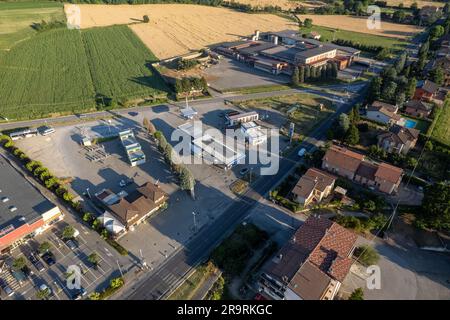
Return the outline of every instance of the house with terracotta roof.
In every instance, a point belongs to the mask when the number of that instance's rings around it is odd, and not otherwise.
[[[403,169],[384,163],[377,163],[371,162],[365,159],[364,155],[351,151],[343,147],[332,145],[325,154],[322,160],[322,169],[369,187],[375,188],[379,191],[390,194],[394,192],[397,192],[403,176]]]
[[[130,192],[122,191],[117,194],[108,189],[104,189],[95,194],[95,201],[106,210],[104,221],[110,223],[112,228],[111,232],[116,233],[114,230],[120,230],[121,232],[133,228],[142,222],[152,214],[162,207],[168,198],[168,196],[158,185],[148,182]],[[116,227],[114,226],[122,226],[122,228]],[[104,226],[108,229],[108,225]],[[110,220],[112,216],[113,221]]]
[[[413,99],[416,100],[420,100],[428,102],[432,102],[436,97],[439,91],[439,85],[429,80],[424,80],[426,81],[420,81],[417,86],[414,95]]]
[[[386,132],[378,136],[378,146],[385,150],[387,153],[407,154],[410,149],[414,148],[418,140],[420,132],[418,129],[402,127],[397,125],[394,125]]]
[[[353,180],[355,176],[356,171],[364,159],[364,155],[357,153],[342,147],[336,145],[332,145],[327,151],[325,155],[322,160],[322,169],[336,174],[340,176],[346,177],[348,179]]]
[[[330,195],[333,189],[336,179],[331,175],[321,170],[314,168],[310,168],[299,180],[295,186],[292,191],[293,196],[295,201],[305,206],[306,206],[312,203],[318,203]]]
[[[404,125],[406,120],[400,116],[397,112],[398,111],[398,107],[390,104],[378,101],[374,101],[367,109],[366,117],[371,120],[380,123],[387,125],[391,125],[395,124]]]
[[[332,300],[340,289],[341,284],[349,272],[353,261],[351,257],[354,250],[357,237],[354,233],[336,223],[324,218],[309,217],[284,246],[279,251],[274,258],[268,261],[263,267],[259,280],[260,290],[262,294],[275,300]]]
[[[414,117],[425,118],[429,117],[433,109],[432,105],[423,101],[417,100],[410,100],[404,105],[405,109],[404,113],[414,116]]]

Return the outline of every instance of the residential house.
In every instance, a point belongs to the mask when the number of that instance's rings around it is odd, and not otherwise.
[[[413,100],[421,100],[423,101],[430,102],[434,101],[438,93],[439,89],[439,85],[429,80],[424,80],[426,81],[420,81],[417,86],[414,95]]]
[[[116,195],[111,190],[105,189],[95,194],[94,200],[107,211],[100,218],[103,222],[105,227],[110,231],[114,233],[120,233],[133,228],[142,222],[152,214],[162,207],[168,198],[168,195],[157,185],[149,182],[133,190],[129,193],[122,191]]]
[[[398,107],[390,104],[378,101],[374,101],[367,109],[366,117],[371,120],[380,123],[387,125],[392,125],[396,124],[403,125],[405,124],[405,119],[401,117],[398,113],[397,115]]]
[[[403,170],[394,166],[389,165],[385,163],[374,163],[367,161],[363,155],[335,145],[332,145],[325,154],[322,160],[322,169],[362,184],[385,193],[391,194],[392,193],[397,192],[403,175]]]
[[[351,258],[357,238],[355,234],[336,223],[324,218],[309,217],[286,244],[281,248],[275,257],[267,262],[263,267],[259,282],[261,294],[275,300],[333,300],[348,273],[353,262]]]
[[[336,178],[325,172],[315,168],[310,168],[299,180],[295,186],[292,191],[293,197],[294,195],[294,200],[303,205],[306,206],[312,203],[318,203],[330,195],[333,189],[335,182]]]
[[[386,152],[391,153],[406,154],[416,145],[420,132],[419,130],[412,128],[408,128],[395,125],[390,128],[388,132],[381,134],[378,138],[378,146],[385,150]]]
[[[433,109],[433,106],[423,101],[417,100],[410,100],[403,106],[405,107],[405,111],[404,112],[415,117],[424,118],[428,118],[431,113]]]
[[[334,145],[332,145],[327,151],[325,155],[322,160],[322,169],[323,169],[341,176],[345,177],[350,180],[354,179],[356,171],[360,164],[364,159],[364,155],[351,151],[345,148]]]

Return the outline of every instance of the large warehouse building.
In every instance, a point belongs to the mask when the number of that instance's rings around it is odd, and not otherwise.
[[[15,246],[25,239],[31,237],[44,231],[53,223],[62,219],[63,215],[58,207],[46,198],[2,157],[0,157],[0,252]]]
[[[218,53],[245,63],[258,69],[274,74],[291,74],[296,66],[307,66],[319,68],[330,62],[336,63],[339,70],[345,69],[352,64],[355,59],[359,57],[360,51],[350,47],[341,46],[327,42],[323,42],[313,39],[301,37],[297,32],[290,30],[276,32],[269,32],[261,34],[257,31],[251,40],[245,40],[219,44],[215,49]]]

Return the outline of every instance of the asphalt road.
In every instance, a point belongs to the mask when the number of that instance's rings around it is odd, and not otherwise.
[[[43,125],[53,125],[76,121],[87,121],[104,117],[109,117],[113,115],[125,115],[134,112],[140,112],[150,108],[157,108],[158,106],[144,106],[122,109],[117,109],[109,111],[102,111],[85,114],[71,115],[54,118],[49,118],[12,122],[6,122],[0,123],[0,130],[10,130],[15,128],[32,127],[37,127]],[[247,94],[243,95],[241,94],[237,95],[229,94],[223,95],[219,97],[215,97],[197,100],[189,102],[190,106],[202,105],[208,103],[223,103],[224,99],[233,101],[234,100],[244,100],[271,97],[290,94],[301,93],[309,93],[316,94],[335,99],[339,99],[341,98],[332,94],[313,89],[290,89],[285,90]],[[328,86],[323,86],[323,89],[342,90],[346,90],[350,92],[356,92],[362,85],[362,83],[357,83],[355,84],[336,85]],[[174,105],[181,107],[185,105],[184,101],[171,103]],[[162,104],[161,107],[168,104]]]
[[[239,198],[212,224],[206,228],[200,231],[194,239],[169,258],[157,269],[151,272],[148,277],[140,285],[136,287],[130,295],[122,294],[120,298],[125,298],[131,300],[148,300],[165,298],[172,289],[183,281],[185,277],[192,269],[206,258],[210,253],[220,242],[225,237],[244,219],[252,207],[288,174],[294,167],[293,163],[297,163],[298,159],[297,152],[292,152],[289,156],[281,159],[278,174],[270,176],[261,176],[251,189],[245,194]],[[304,141],[298,148],[306,147],[309,151],[315,148],[335,119],[343,112],[348,112],[355,103],[361,102],[363,98],[360,94],[356,99],[340,105],[336,112],[332,115],[313,131],[309,138]]]

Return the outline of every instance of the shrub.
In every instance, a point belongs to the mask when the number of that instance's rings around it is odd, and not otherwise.
[[[364,300],[364,293],[362,288],[356,288],[351,294],[349,298],[349,300]]]
[[[377,251],[372,247],[367,245],[363,245],[355,249],[354,257],[355,256],[356,256],[358,261],[364,265],[367,266],[373,265],[377,263],[379,259],[379,255]]]

